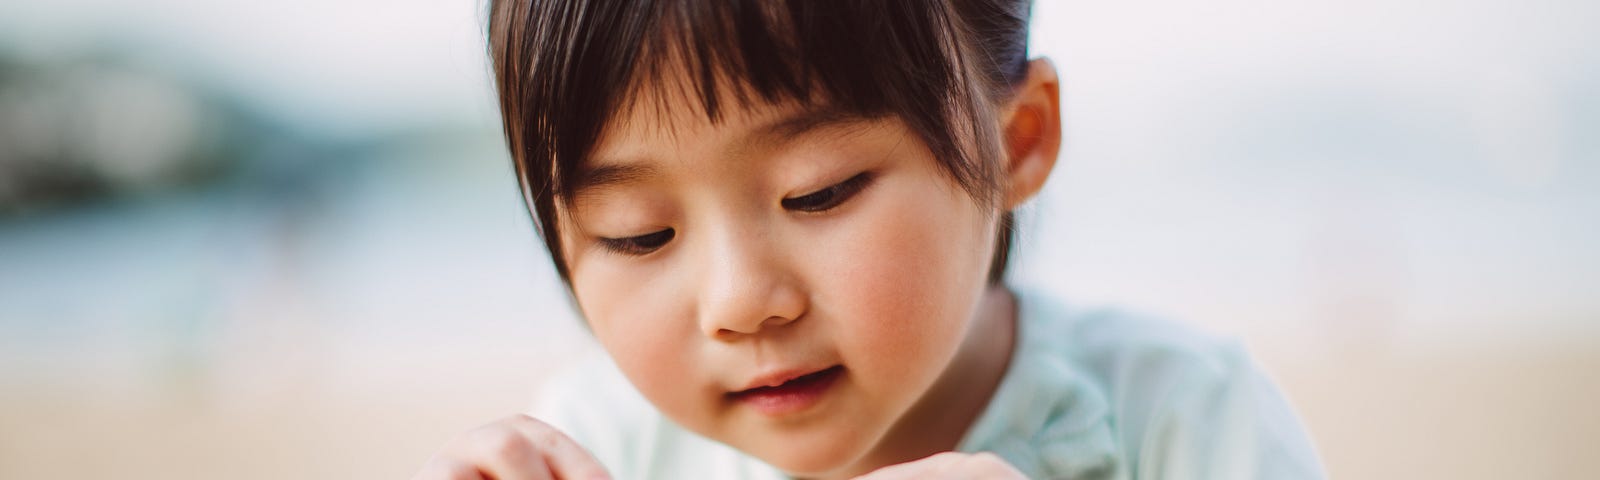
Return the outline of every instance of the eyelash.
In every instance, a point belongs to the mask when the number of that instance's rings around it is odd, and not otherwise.
[[[648,254],[660,248],[675,237],[675,230],[669,228],[647,234],[623,238],[600,238],[596,241],[603,248],[612,252],[635,256]]]
[[[782,199],[779,203],[786,209],[814,213],[823,212],[834,208],[853,197],[867,186],[873,178],[871,172],[865,172],[856,175],[844,181],[815,192],[798,197]]]
[[[799,197],[781,199],[780,203],[785,209],[811,213],[818,213],[827,211],[837,207],[863,190],[873,179],[871,172],[864,172],[839,183]],[[600,238],[596,241],[603,248],[609,251],[626,255],[641,256],[654,252],[675,238],[675,229],[668,228],[643,235],[621,238]]]

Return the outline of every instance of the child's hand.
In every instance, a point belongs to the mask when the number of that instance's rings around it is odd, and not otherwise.
[[[412,480],[477,480],[484,479],[507,480],[587,480],[610,479],[609,475],[595,458],[579,445],[557,429],[526,415],[515,415],[474,429],[453,440],[423,466]]]
[[[1006,480],[1019,479],[1026,480],[1026,477],[998,456],[985,452],[970,454],[954,452],[944,452],[918,460],[886,467],[873,471],[854,480],[942,479],[947,480]]]

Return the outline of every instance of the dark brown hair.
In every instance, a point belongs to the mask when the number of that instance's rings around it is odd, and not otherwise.
[[[832,110],[867,118],[896,115],[928,146],[945,172],[983,206],[998,202],[1001,155],[999,133],[992,112],[1026,76],[1029,0],[490,0],[488,38],[507,141],[522,191],[562,279],[571,284],[557,229],[556,202],[570,199],[577,176],[609,121],[633,108],[639,88],[658,84],[672,67],[691,74],[684,92],[713,124],[729,109],[786,101],[826,105]],[[1012,235],[1012,216],[1008,211],[1002,219],[989,281],[999,282],[1006,268]]]

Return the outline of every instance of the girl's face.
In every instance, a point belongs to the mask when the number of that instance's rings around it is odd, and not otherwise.
[[[661,411],[682,426],[756,456],[792,474],[821,474],[847,467],[867,454],[949,366],[978,310],[993,252],[998,213],[984,208],[948,177],[921,141],[896,118],[844,119],[798,105],[773,105],[731,113],[714,126],[692,108],[651,109],[655,101],[646,94],[632,114],[614,120],[597,146],[570,207],[560,209],[561,238],[578,304],[596,336],[631,382]]]

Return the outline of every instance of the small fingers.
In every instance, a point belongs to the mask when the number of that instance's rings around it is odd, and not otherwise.
[[[1026,477],[1014,467],[997,455],[989,452],[980,452],[975,454],[965,455],[953,464],[946,467],[949,471],[960,472],[960,478],[985,479],[1025,479]]]
[[[477,467],[467,463],[443,456],[438,456],[430,459],[411,480],[486,480],[480,473]]]
[[[418,480],[594,480],[611,478],[599,462],[586,450],[562,432],[551,426],[526,415],[515,415],[480,427],[461,435],[427,463],[413,479]]]
[[[517,428],[504,421],[484,426],[467,433],[455,451],[455,456],[475,465],[482,475],[493,480],[551,480],[555,478],[545,461],[536,441]]]
[[[933,474],[946,471],[948,467],[960,461],[964,455],[959,453],[951,452],[944,452],[917,460],[880,468],[860,477],[856,477],[856,480],[889,480],[930,478]]]
[[[528,438],[533,440],[544,461],[559,480],[609,480],[611,477],[598,460],[593,457],[590,453],[560,430],[526,415],[516,415],[505,422],[520,431]]]
[[[986,452],[971,454],[952,452],[943,452],[922,459],[881,468],[856,479],[864,480],[938,479],[959,480],[1003,480],[1026,479],[1023,475],[999,456]]]

